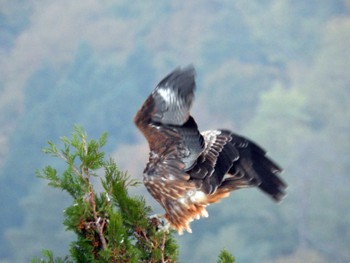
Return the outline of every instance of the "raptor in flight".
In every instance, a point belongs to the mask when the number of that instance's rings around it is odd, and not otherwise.
[[[185,230],[192,232],[189,223],[195,219],[208,216],[206,206],[228,196],[231,191],[248,187],[257,187],[276,201],[280,201],[285,194],[286,184],[277,176],[282,170],[279,166],[266,156],[266,151],[252,141],[228,130],[219,129],[200,132],[194,119],[190,114],[190,110],[194,97],[195,85],[195,69],[191,66],[187,67],[176,69],[163,79],[151,93],[135,116],[134,121],[136,125],[148,141],[150,150],[149,159],[143,175],[144,184],[152,196],[159,202],[166,212],[165,217],[172,227],[181,233]]]

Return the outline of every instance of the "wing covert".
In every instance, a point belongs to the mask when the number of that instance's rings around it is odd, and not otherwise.
[[[231,139],[231,133],[227,131],[223,130],[213,130],[209,131],[201,132],[204,138],[205,144],[205,149],[201,155],[198,159],[197,163],[189,173],[190,173],[192,179],[200,183],[202,188],[208,195],[216,191],[217,187],[219,187],[226,173],[229,171],[233,164],[233,162],[239,158],[239,154],[237,150],[230,143]]]

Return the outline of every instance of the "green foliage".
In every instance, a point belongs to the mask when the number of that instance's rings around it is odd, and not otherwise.
[[[228,251],[224,250],[223,250],[220,252],[218,263],[234,263],[235,261],[234,255],[233,257]]]
[[[68,193],[73,199],[73,204],[64,210],[64,224],[67,230],[73,231],[77,238],[70,245],[70,255],[63,259],[54,257],[52,251],[44,250],[42,256],[46,259],[36,260],[32,262],[168,262],[175,262],[178,255],[178,249],[171,232],[162,231],[158,229],[161,224],[160,219],[148,217],[152,209],[146,205],[143,197],[131,197],[128,193],[128,188],[138,185],[137,181],[130,179],[127,173],[121,172],[112,159],[105,160],[105,154],[100,150],[107,142],[107,134],[105,133],[97,140],[87,140],[87,136],[80,127],[76,126],[72,138],[62,137],[63,149],[58,149],[53,142],[49,142],[43,152],[64,160],[67,166],[66,170],[59,174],[56,169],[49,166],[37,172],[38,177],[48,180],[50,186],[60,189]],[[97,193],[92,182],[92,177],[98,177],[103,171],[105,176],[101,178],[103,192]]]
[[[43,250],[42,253],[43,258],[38,259],[34,259],[33,258],[32,263],[68,263],[73,262],[69,260],[68,257],[63,258],[57,257],[55,258],[52,251],[47,250]]]

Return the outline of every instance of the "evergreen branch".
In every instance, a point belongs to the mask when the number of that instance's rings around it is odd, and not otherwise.
[[[79,172],[78,168],[74,166],[73,162],[66,156],[68,155],[66,155],[61,152],[57,152],[57,156],[64,160],[71,168],[77,176],[79,176],[83,177],[81,172]]]
[[[42,252],[43,258],[37,259],[37,258],[32,260],[32,263],[73,263],[67,257],[63,258],[60,257],[54,258],[53,252],[49,250],[42,250]]]
[[[88,185],[88,190],[89,200],[91,204],[94,220],[94,228],[98,234],[101,242],[102,244],[102,248],[103,250],[107,249],[107,244],[103,231],[105,224],[106,220],[101,220],[101,217],[99,217],[96,210],[95,193],[92,185],[90,179],[90,174],[89,167],[84,165],[83,159],[82,161],[82,169],[86,175],[85,178]],[[82,146],[84,153],[83,157],[85,157],[89,156],[89,152],[88,149],[89,149],[85,134],[80,129],[76,127],[76,131],[81,135],[82,142]]]
[[[227,250],[223,249],[220,253],[218,261],[218,263],[235,263],[235,257],[230,254]]]

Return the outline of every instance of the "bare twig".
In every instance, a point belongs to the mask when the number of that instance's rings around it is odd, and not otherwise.
[[[162,242],[160,246],[162,253],[162,263],[163,263],[167,262],[165,260],[164,250],[165,248],[166,237],[164,232],[163,235]]]

